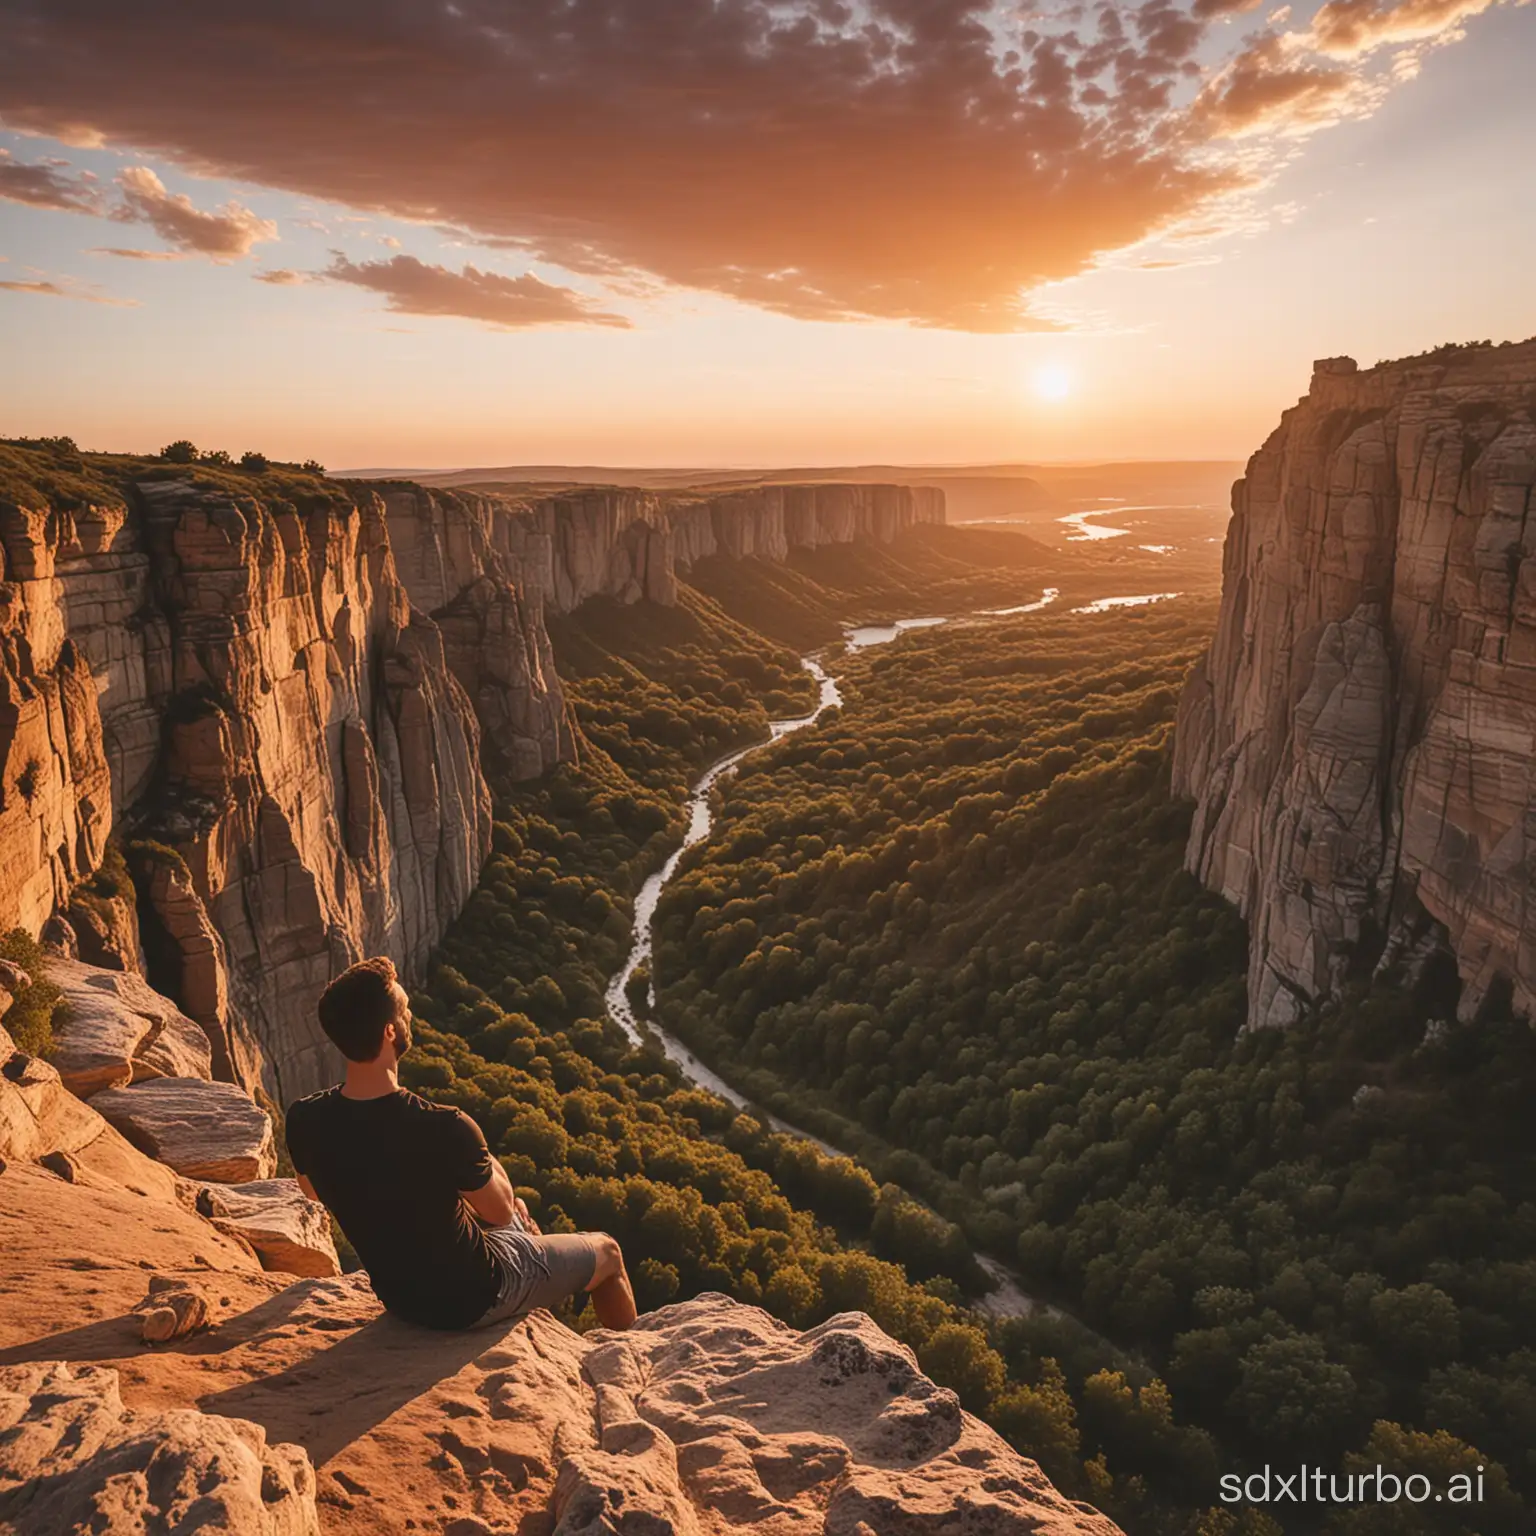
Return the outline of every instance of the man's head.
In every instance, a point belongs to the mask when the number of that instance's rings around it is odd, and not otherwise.
[[[389,1065],[404,1055],[411,1044],[409,1000],[390,958],[379,956],[355,963],[332,981],[321,996],[318,1007],[319,1021],[326,1034],[348,1060],[361,1063],[375,1061],[386,1051],[393,1053]]]

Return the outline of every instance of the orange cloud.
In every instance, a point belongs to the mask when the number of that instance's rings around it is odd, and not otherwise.
[[[1374,0],[1328,0],[1313,18],[1309,36],[1315,47],[1325,53],[1344,58],[1356,56],[1382,45],[1430,40],[1457,27],[1460,23],[1489,9],[1498,0],[1403,0],[1397,4],[1380,5]]]
[[[43,209],[77,212],[101,212],[101,191],[89,174],[67,174],[63,168],[64,162],[46,161],[29,163],[17,161],[8,150],[0,148],[0,198]]]
[[[620,315],[604,312],[574,290],[547,284],[530,273],[513,278],[465,265],[460,273],[404,255],[356,264],[337,252],[331,264],[320,276],[383,294],[392,313],[467,318],[498,328],[513,329],[552,325],[594,325],[626,328],[631,323]]]
[[[1256,132],[1315,127],[1339,117],[1360,84],[1354,72],[1334,65],[1299,62],[1283,38],[1270,34],[1254,39],[1198,96],[1193,112],[1194,120],[1209,133],[1223,137],[1236,137]]]
[[[277,224],[232,201],[212,213],[198,209],[185,194],[171,194],[151,168],[133,165],[117,177],[123,201],[111,214],[117,221],[146,224],[181,253],[207,255],[218,262],[247,256],[256,243],[277,239]]]
[[[1495,0],[1328,0],[1316,38],[1282,46],[1262,35],[1213,72],[1202,44],[1213,21],[1248,11],[1251,0],[1108,0],[1058,15],[968,0],[410,0],[383,6],[364,0],[203,0],[191,25],[183,0],[0,0],[0,118],[17,129],[132,146],[188,168],[453,230],[639,294],[648,283],[710,291],[804,319],[870,318],[981,331],[1041,326],[1028,294],[1179,223],[1252,178],[1252,156],[1219,146],[1233,137],[1312,127],[1376,99],[1339,55],[1392,38],[1420,38]],[[179,248],[228,257],[274,236],[237,204],[208,216],[146,183],[128,204]],[[422,273],[364,263],[339,279],[481,318],[499,304],[494,274]],[[500,296],[518,313],[586,303],[574,295],[560,301]]]
[[[155,251],[138,248],[108,247],[94,247],[88,249],[88,254],[103,255],[121,259],[149,261],[172,261],[184,259],[191,253],[179,251]]]
[[[63,298],[117,307],[137,307],[137,301],[117,298],[80,289],[67,281],[62,283],[49,279],[11,280],[0,281],[0,290],[37,296]]]

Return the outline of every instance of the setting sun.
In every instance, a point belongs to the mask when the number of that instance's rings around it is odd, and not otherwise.
[[[1039,367],[1032,376],[1032,387],[1035,394],[1042,399],[1053,402],[1065,400],[1073,391],[1073,378],[1069,371],[1060,365],[1050,364]]]

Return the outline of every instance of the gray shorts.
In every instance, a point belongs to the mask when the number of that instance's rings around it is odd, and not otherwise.
[[[497,1300],[477,1322],[484,1324],[512,1320],[538,1308],[553,1308],[568,1297],[588,1289],[597,1265],[597,1246],[589,1233],[534,1235],[514,1225],[488,1229],[484,1235],[502,1274]]]

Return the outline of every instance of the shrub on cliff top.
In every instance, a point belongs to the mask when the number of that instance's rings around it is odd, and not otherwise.
[[[46,1057],[53,1048],[52,1017],[63,993],[47,976],[47,955],[28,931],[18,926],[0,937],[0,957],[13,962],[28,974],[31,983],[15,995],[0,1023],[11,1035],[19,1050],[31,1055]]]

